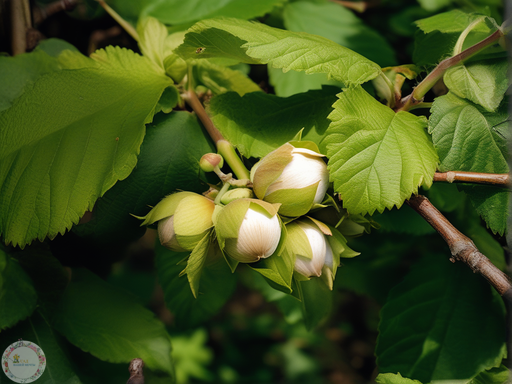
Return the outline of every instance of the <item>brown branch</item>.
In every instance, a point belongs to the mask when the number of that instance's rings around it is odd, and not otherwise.
[[[12,1],[10,5],[11,19],[11,30],[12,34],[11,43],[11,48],[13,56],[20,54],[25,53],[27,48],[27,39],[26,37],[28,29],[31,28],[30,17],[30,12],[27,16],[28,0],[19,0],[17,1]]]
[[[452,256],[450,259],[452,262],[461,261],[468,265],[473,271],[481,274],[496,290],[501,295],[508,299],[512,292],[512,285],[507,275],[500,270],[484,255],[478,250],[473,241],[456,229],[430,202],[425,196],[420,195],[416,196],[412,196],[406,203],[417,211],[443,238],[449,246]]]
[[[450,171],[445,173],[436,172],[434,175],[434,182],[446,182],[450,183],[457,182],[473,183],[482,184],[487,184],[499,186],[510,187],[511,185],[510,178],[510,174],[498,174],[482,173],[470,172],[454,171]]]
[[[71,11],[75,8],[78,3],[78,0],[58,0],[43,6],[38,6],[34,7],[33,11],[33,15],[34,23],[37,26],[49,17],[59,12],[64,11]]]
[[[138,358],[132,360],[129,366],[130,377],[127,382],[127,384],[144,384],[145,380],[144,379],[143,371],[144,363],[142,359]]]
[[[416,104],[420,103],[425,95],[444,75],[448,69],[463,62],[468,59],[477,54],[484,49],[492,45],[497,43],[499,39],[504,35],[500,28],[498,30],[483,40],[468,48],[456,55],[448,58],[442,61],[416,86],[411,94],[403,98],[395,107],[395,111],[408,111]]]

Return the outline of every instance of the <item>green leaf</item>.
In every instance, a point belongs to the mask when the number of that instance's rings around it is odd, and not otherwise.
[[[162,69],[165,69],[164,61],[168,56],[173,54],[172,50],[175,48],[172,44],[172,40],[165,26],[158,20],[152,17],[147,17],[138,22],[137,28],[137,32],[139,36],[138,44],[143,55],[151,60],[151,61]]]
[[[64,40],[56,38],[48,38],[50,39],[45,39],[39,42],[34,51],[35,52],[39,51],[43,51],[52,57],[57,58],[63,51],[68,50],[75,52],[80,52],[76,47]]]
[[[497,234],[503,235],[507,230],[507,220],[509,216],[510,195],[511,191],[507,188],[482,185],[461,185],[457,187],[463,192],[467,193],[473,206],[494,234],[499,233]]]
[[[383,66],[395,65],[394,52],[384,38],[372,29],[364,24],[353,12],[338,4],[327,2],[313,2],[299,1],[286,4],[283,10],[283,19],[286,29],[296,32],[304,32],[321,36],[352,50]],[[307,75],[303,73],[291,71],[286,73],[279,69],[269,67],[270,82],[274,87],[276,95],[284,97],[314,89],[321,89],[322,85],[329,84],[343,86],[343,84],[332,80],[328,80],[326,74],[313,74]]]
[[[320,91],[316,90],[286,98],[282,98],[264,93],[255,93],[247,94],[242,97],[232,92],[212,98],[209,108],[210,113],[215,124],[221,131],[226,139],[232,143],[245,157],[262,157],[294,138],[299,131],[304,128],[302,139],[312,141],[319,144],[328,126],[327,117],[332,110],[332,105],[336,100],[336,94],[340,89],[333,87],[326,87]]]
[[[402,282],[392,289],[387,302],[382,309],[376,353],[380,373],[394,373],[399,372],[404,376],[424,383],[461,380],[467,381],[483,370],[499,365],[506,352],[505,343],[505,311],[501,298],[481,276],[473,273],[467,266],[461,263],[452,264],[445,255],[435,255],[431,254],[420,260]]]
[[[32,314],[36,307],[37,299],[37,293],[30,278],[16,260],[12,258],[0,247],[0,331],[13,326],[19,321],[24,319]]]
[[[507,73],[508,65],[508,60],[504,58],[505,59],[481,61],[458,65],[447,70],[443,78],[446,85],[451,92],[459,97],[467,99],[476,104],[482,105],[487,112],[494,112],[500,104],[509,85]]]
[[[169,113],[173,111],[173,110],[178,104],[180,100],[180,96],[179,91],[173,84],[164,90],[158,102],[157,108],[155,109],[155,113],[162,111],[165,113]]]
[[[247,93],[261,91],[261,88],[242,72],[225,67],[206,60],[202,60],[197,62],[193,68],[194,72],[194,79],[200,84],[205,86],[211,90],[215,96],[217,95],[231,91],[237,92],[241,96]]]
[[[58,61],[38,47],[31,53],[26,53],[12,57],[0,56],[0,82],[2,86],[0,90],[0,112],[12,107],[14,100],[22,95],[29,85],[33,84],[40,76],[58,69]]]
[[[380,373],[375,380],[377,384],[422,384],[422,383],[416,380],[412,380],[404,377],[399,373],[395,374],[391,373]]]
[[[424,9],[431,12],[435,12],[447,6],[451,5],[451,4],[453,0],[418,0],[418,2],[422,7]]]
[[[501,384],[510,382],[510,371],[503,363],[499,366],[486,371],[484,371],[468,382],[468,384]]]
[[[193,328],[217,313],[234,291],[237,279],[223,259],[204,266],[201,275],[200,291],[196,300],[193,295],[186,277],[178,277],[184,266],[177,264],[186,257],[187,253],[175,253],[157,244],[156,253],[156,266],[159,281],[163,289],[166,304],[173,314],[175,323],[178,328]]]
[[[286,293],[292,293],[292,280],[294,269],[295,259],[295,255],[289,250],[285,248],[280,255],[274,254],[273,256],[263,259],[255,263],[246,264],[251,268],[259,273],[267,279],[271,283],[273,287]]]
[[[464,42],[462,49],[465,49],[474,44],[482,40],[497,30],[498,27],[493,19],[484,15],[477,13],[467,13],[457,9],[438,14],[425,19],[417,20],[416,24],[420,30],[415,37],[415,49],[413,55],[413,59],[414,63],[420,66],[429,65],[436,65],[443,59],[454,54],[453,50],[461,33],[472,23],[478,19],[482,19],[469,33]],[[477,56],[484,58],[488,54],[490,58],[496,55],[504,57],[504,51],[500,48],[489,48]]]
[[[441,13],[424,19],[418,20],[415,23],[419,29],[428,34],[435,31],[439,31],[443,33],[452,33],[461,32],[471,23],[485,15],[474,13],[468,13],[458,9],[454,9],[447,12]],[[474,28],[476,31],[487,32],[490,28],[485,24],[480,24]]]
[[[73,279],[66,290],[60,306],[54,318],[53,326],[73,344],[99,358],[106,361],[118,363],[128,363],[134,358],[142,358],[147,367],[172,374],[171,348],[170,339],[163,324],[155,318],[154,314],[143,307],[130,296],[112,287],[87,270],[73,270]]]
[[[286,4],[283,10],[283,18],[286,29],[296,32],[304,32],[324,37],[342,46],[352,50],[383,67],[397,65],[393,50],[383,36],[368,26],[348,8],[332,2],[320,2],[298,1]]]
[[[211,245],[210,232],[208,232],[198,243],[197,245],[191,253],[187,263],[186,270],[187,276],[193,295],[197,299],[199,292],[201,274]]]
[[[331,180],[334,181],[334,188],[343,200],[344,207],[351,213],[372,213],[376,210],[382,212],[386,208],[390,209],[395,205],[399,208],[408,197],[417,192],[419,186],[431,186],[438,159],[431,142],[425,131],[426,122],[424,117],[401,111],[397,113],[377,101],[360,87],[345,90],[338,95],[339,100],[333,105],[335,109],[329,116],[331,123],[321,146],[326,146]]]
[[[144,17],[137,25],[137,31],[139,38],[138,44],[144,56],[148,57],[152,62],[162,69],[178,84],[187,72],[187,63],[172,51],[183,42],[184,34],[180,32],[169,34],[167,27],[155,18],[151,17]]]
[[[332,310],[333,290],[332,292],[320,278],[311,278],[310,280],[297,282],[300,286],[302,302],[302,311],[306,327],[310,330],[318,325],[328,317]]]
[[[269,80],[273,87],[276,95],[282,97],[287,97],[312,90],[320,89],[326,85],[330,85],[337,86],[338,90],[343,86],[343,83],[333,80],[329,80],[327,75],[323,73],[308,74],[301,72],[290,71],[285,73],[280,68],[273,68],[269,66],[268,68]]]
[[[142,13],[156,17],[165,24],[183,24],[205,19],[213,18],[220,16],[233,17],[241,19],[251,19],[262,16],[269,12],[275,7],[283,3],[286,0],[261,0],[257,1],[245,0],[226,0],[216,1],[190,0],[185,2],[180,0],[168,0],[164,1],[150,1]]]
[[[48,319],[41,312],[36,311],[31,317],[9,330],[0,332],[0,346],[3,350],[9,345],[21,338],[36,343],[43,351],[45,355],[47,363],[44,371],[40,378],[37,379],[37,383],[46,384],[81,384],[82,382],[77,373],[77,366],[71,358],[70,350],[69,346],[63,338],[51,327]]]
[[[127,179],[119,182],[112,188],[96,203],[93,213],[93,218],[90,222],[76,226],[73,230],[80,235],[101,243],[131,241],[145,233],[145,228],[140,228],[140,221],[131,215],[143,216],[165,196],[178,189],[200,193],[207,188],[200,178],[199,160],[203,154],[215,151],[213,144],[206,137],[200,124],[195,116],[187,112],[178,111],[168,115],[162,114],[157,114],[152,124],[148,125],[147,133],[142,144],[137,166]]]
[[[327,73],[329,77],[350,86],[360,84],[375,78],[380,72],[380,67],[376,64],[360,55],[327,39],[319,36],[276,29],[262,24],[235,19],[224,18],[201,21],[195,24],[186,34],[184,43],[174,51],[185,59],[193,59],[221,57],[252,64],[265,64],[269,63],[275,68],[282,68],[285,72],[290,70],[301,71],[308,73]],[[198,54],[198,47],[203,49]]]
[[[95,201],[119,180],[127,177],[133,169],[145,131],[145,124],[151,120],[155,106],[162,92],[169,84],[169,78],[154,71],[154,67],[148,60],[125,49],[108,47],[95,53],[92,60],[74,52],[66,51],[58,57],[61,69],[39,77],[32,87],[15,100],[12,107],[0,114],[0,124],[2,128],[0,143],[0,230],[6,243],[24,246],[36,238],[42,240],[47,236],[52,238],[68,229],[79,220],[86,210],[91,210]]]
[[[462,171],[492,173],[508,173],[507,155],[507,138],[497,128],[508,119],[507,105],[503,104],[497,112],[491,113],[486,111],[481,107],[467,100],[458,97],[451,93],[435,99],[432,109],[432,114],[429,121],[429,131],[432,135],[432,139],[439,155],[441,171]],[[489,186],[468,186],[458,187],[470,196],[472,203],[494,233],[504,234],[506,227],[506,220],[508,213],[508,206],[509,194],[506,189]]]
[[[496,113],[489,113],[479,106],[457,96],[450,92],[446,95],[436,98],[431,110],[432,114],[429,120],[429,131],[432,135],[432,139],[440,158],[440,171],[450,171],[448,170],[494,173],[508,173],[506,150],[506,139],[494,128],[498,124],[508,119],[506,104]]]

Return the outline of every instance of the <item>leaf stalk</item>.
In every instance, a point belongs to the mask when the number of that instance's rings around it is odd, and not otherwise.
[[[135,40],[138,42],[139,40],[139,36],[135,28],[125,20],[115,11],[107,4],[106,4],[104,0],[96,0],[105,10],[112,18],[116,20],[121,27]]]
[[[401,100],[400,107],[395,111],[408,111],[416,105],[422,102],[424,96],[444,75],[449,68],[462,63],[480,52],[484,49],[498,42],[498,41],[503,35],[502,29],[498,29],[497,31],[478,43],[466,49],[460,53],[454,56],[441,61],[437,67],[425,77],[425,79],[419,83],[412,93]]]

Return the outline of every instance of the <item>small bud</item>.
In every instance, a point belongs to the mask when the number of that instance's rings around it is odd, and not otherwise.
[[[317,149],[315,143],[301,142],[307,148],[297,147],[287,143],[270,153],[258,162],[251,171],[251,178],[256,196],[268,202],[281,204],[279,213],[285,216],[300,216],[305,214],[316,204],[320,204],[324,198],[329,182],[329,175],[326,163],[322,160],[323,155],[316,151],[309,148]]]
[[[222,167],[224,163],[223,157],[219,154],[212,153],[208,153],[204,155],[203,155],[199,163],[201,169],[205,172],[212,172],[214,171],[216,167],[221,168],[223,168]]]
[[[253,192],[252,189],[246,188],[236,188],[226,192],[222,197],[220,202],[226,205],[235,200],[242,198],[253,198],[255,197]]]
[[[259,200],[251,199],[237,199],[225,206],[217,216],[215,225],[218,240],[220,245],[224,252],[237,261],[246,263],[255,262],[262,258],[266,258],[272,255],[277,249],[281,235],[281,225],[277,213],[278,208],[273,205]]]

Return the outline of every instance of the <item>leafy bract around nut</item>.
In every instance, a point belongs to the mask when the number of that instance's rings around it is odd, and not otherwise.
[[[179,192],[167,196],[163,199],[154,207],[151,210],[146,216],[142,217],[136,217],[144,220],[140,225],[150,225],[158,221],[173,215],[178,205],[184,197],[192,196],[197,194],[193,192]]]
[[[158,230],[161,243],[170,249],[178,252],[183,251],[191,251],[204,236],[207,231],[213,226],[212,216],[215,206],[214,202],[201,195],[191,192],[180,192],[168,196],[156,205],[147,215],[142,225],[149,224],[159,221]]]
[[[251,263],[270,256],[276,251],[281,235],[281,226],[277,213],[279,205],[267,203],[263,201],[254,199],[237,199],[225,206],[218,214],[215,221],[215,227],[219,244],[222,250],[232,258],[240,262]]]
[[[310,142],[293,142],[293,144],[287,143],[270,153],[258,162],[251,171],[251,179],[254,191],[257,197],[271,203],[281,203],[279,213],[285,216],[300,216],[306,214],[314,205],[322,202],[329,184],[329,176],[326,164],[321,158],[325,156],[321,154],[315,144]]]

